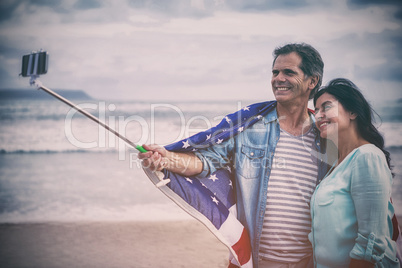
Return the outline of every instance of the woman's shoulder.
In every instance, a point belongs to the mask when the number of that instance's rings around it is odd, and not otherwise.
[[[391,174],[388,167],[387,163],[386,158],[382,150],[372,144],[366,144],[357,148],[351,161],[354,162],[354,167],[359,169],[359,168],[373,174],[380,172],[381,173],[385,172]]]
[[[370,157],[379,158],[385,160],[385,156],[383,152],[383,151],[373,144],[369,143],[356,148],[355,153],[355,157]]]
[[[357,186],[361,183],[366,184],[371,183],[371,185],[375,185],[375,187],[382,188],[390,187],[392,183],[392,175],[387,163],[385,156],[381,149],[372,144],[367,144],[357,148],[353,157],[352,158],[349,166],[352,174],[352,178],[351,179],[352,185]],[[356,192],[357,188],[354,188]]]

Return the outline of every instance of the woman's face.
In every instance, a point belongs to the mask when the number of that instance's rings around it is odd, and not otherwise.
[[[353,129],[352,125],[352,121],[356,118],[352,113],[344,109],[341,103],[332,95],[328,93],[325,93],[317,99],[315,109],[315,114],[316,124],[320,131],[321,138],[326,138],[332,140],[337,143],[338,137],[348,137],[348,135],[342,135],[347,134]]]

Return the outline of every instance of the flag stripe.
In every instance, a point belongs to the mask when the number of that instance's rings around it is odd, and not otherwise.
[[[241,266],[242,265],[243,265],[250,261],[251,255],[251,248],[250,241],[248,233],[244,228],[241,237],[237,243],[232,246],[232,247],[238,254],[238,260]]]

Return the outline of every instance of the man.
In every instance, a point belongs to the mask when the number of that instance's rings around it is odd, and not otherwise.
[[[237,217],[248,230],[251,242],[254,267],[309,267],[312,263],[312,249],[308,239],[310,228],[310,218],[309,201],[317,183],[325,174],[327,167],[317,129],[307,107],[309,101],[321,85],[324,65],[320,55],[314,48],[306,44],[289,44],[275,49],[272,70],[272,89],[277,102],[276,107],[256,123],[229,139],[209,148],[201,149],[193,153],[183,153],[171,152],[157,145],[143,145],[150,152],[138,154],[144,165],[157,170],[165,169],[186,176],[206,177],[218,169],[228,165],[235,169],[235,181],[237,212]]]

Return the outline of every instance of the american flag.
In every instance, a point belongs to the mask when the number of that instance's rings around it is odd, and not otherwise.
[[[205,225],[221,242],[227,246],[230,252],[230,256],[229,267],[253,267],[252,252],[248,232],[236,216],[236,207],[235,186],[232,174],[232,167],[228,166],[218,170],[206,178],[185,177],[168,171],[164,171],[163,175],[158,177],[151,171],[144,169],[150,179],[156,184],[164,181],[169,183],[158,188],[163,192],[185,211]],[[247,106],[236,112],[228,115],[216,126],[212,128],[172,144],[165,146],[167,150],[179,152],[194,151],[221,143],[226,140],[236,135],[260,120],[276,106],[276,101],[270,101]]]

